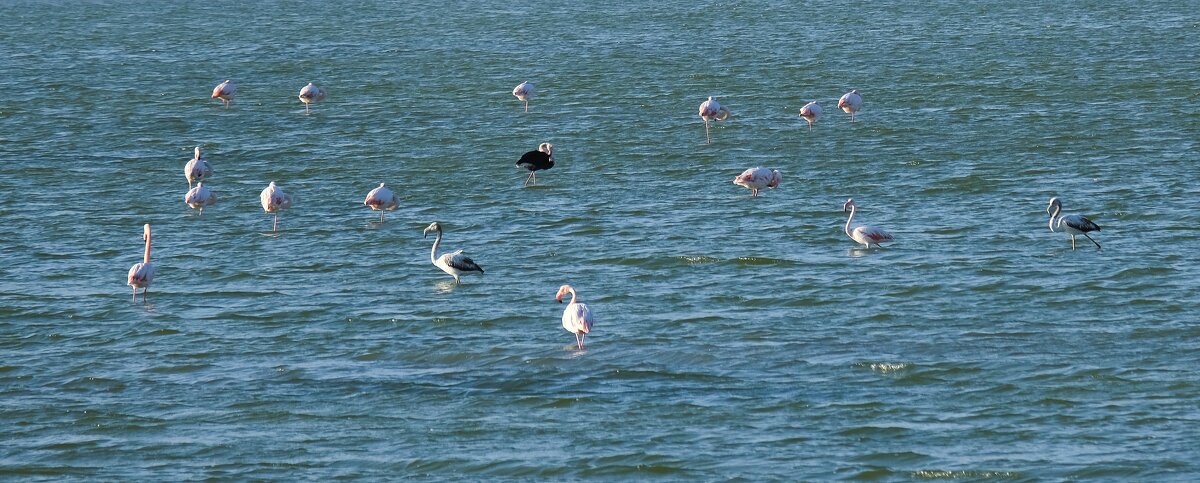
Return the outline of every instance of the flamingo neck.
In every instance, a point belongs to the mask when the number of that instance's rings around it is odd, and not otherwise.
[[[853,204],[850,207],[850,214],[845,225],[844,231],[847,235],[852,237],[850,229],[851,224],[852,220],[855,215],[856,208]]]
[[[568,305],[577,303],[576,302],[576,292],[573,287],[569,287],[568,290],[571,296],[571,300]]]
[[[149,231],[147,231],[146,236],[146,243],[145,247],[143,264],[149,264],[150,262],[151,239],[151,235]]]
[[[1061,218],[1057,218],[1061,211],[1061,204],[1055,203],[1052,207],[1052,211],[1049,222],[1049,227],[1052,232],[1056,231],[1056,227],[1057,228],[1061,226]]]
[[[436,238],[431,250],[431,261],[435,263],[437,262],[437,251],[439,246],[442,239],[442,234],[441,230],[436,230]]]

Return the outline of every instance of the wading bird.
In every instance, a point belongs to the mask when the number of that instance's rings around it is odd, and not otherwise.
[[[300,90],[298,97],[301,102],[305,104],[306,114],[309,113],[309,104],[315,102],[319,102],[324,100],[326,93],[322,89],[310,82]]]
[[[1047,213],[1050,214],[1049,227],[1052,232],[1063,231],[1070,235],[1072,244],[1072,250],[1076,249],[1075,239],[1076,235],[1082,235],[1086,237],[1091,241],[1100,249],[1101,245],[1089,236],[1087,232],[1097,231],[1101,231],[1101,228],[1089,219],[1080,215],[1068,215],[1058,216],[1062,210],[1061,201],[1056,197],[1052,197],[1047,208]]]
[[[813,125],[822,114],[822,109],[817,101],[812,101],[803,106],[799,112],[799,116],[805,119],[808,123],[810,130],[812,129]]]
[[[702,103],[699,107],[699,116],[704,120],[706,132],[706,143],[711,143],[711,138],[709,132],[709,120],[723,121],[730,116],[730,111],[722,105],[710,95],[707,100]]]
[[[266,213],[274,214],[273,233],[277,230],[279,212],[283,210],[288,209],[292,206],[292,196],[286,193],[272,181],[260,194],[260,200],[263,208]]]
[[[578,349],[583,350],[586,335],[589,333],[593,326],[594,318],[587,304],[576,301],[576,290],[571,285],[562,285],[559,289],[556,295],[556,300],[561,304],[563,296],[569,293],[572,298],[564,310],[562,317],[562,325],[564,329],[574,334],[576,338]]]
[[[484,273],[484,269],[477,264],[470,258],[464,255],[462,249],[452,252],[443,254],[438,256],[437,251],[442,240],[443,234],[441,225],[437,222],[433,222],[422,232],[427,239],[428,233],[432,231],[436,233],[436,237],[431,250],[431,260],[434,265],[454,277],[456,285],[460,284],[460,276],[466,274],[474,272]]]
[[[528,81],[524,81],[513,89],[512,94],[519,100],[525,102],[524,112],[528,112],[528,100],[533,97],[533,93],[534,85]]]
[[[213,170],[210,164],[201,157],[201,151],[198,145],[194,151],[194,157],[185,164],[185,176],[189,183],[189,189],[191,189],[194,182],[205,180],[212,175]]]
[[[779,171],[761,167],[749,168],[734,178],[733,183],[750,189],[752,193],[752,197],[757,197],[760,191],[764,188],[769,188],[773,189],[779,186],[781,179],[781,174]]]
[[[865,225],[861,225],[851,229],[851,224],[855,215],[856,205],[852,199],[849,199],[844,203],[843,210],[851,212],[849,216],[844,229],[846,234],[854,241],[864,244],[865,248],[870,248],[873,243],[877,247],[882,247],[880,243],[893,241],[893,236],[887,231],[873,226]]]
[[[548,170],[554,166],[555,162],[553,158],[553,145],[550,143],[541,143],[537,150],[526,152],[516,163],[515,165],[530,171],[530,175],[526,180],[524,186],[528,186],[531,180],[536,184],[536,171],[541,170]]]
[[[145,224],[143,237],[145,242],[145,248],[143,261],[132,266],[128,273],[127,280],[127,284],[133,288],[133,302],[136,302],[137,288],[143,288],[143,302],[145,302],[148,289],[153,279],[155,271],[155,267],[150,260],[151,238],[151,228],[149,224]]]
[[[843,95],[839,100],[837,106],[845,112],[851,114],[852,118],[850,122],[854,122],[856,113],[861,109],[863,101],[861,96],[857,90],[855,89]]]
[[[212,205],[217,202],[217,198],[216,194],[200,182],[185,195],[185,202],[190,208],[199,210],[199,215],[202,216],[204,208]]]
[[[395,211],[398,207],[399,201],[397,196],[381,182],[379,186],[369,192],[364,202],[365,205],[376,211],[380,211],[380,223],[384,223],[384,211]]]
[[[212,92],[211,98],[216,98],[222,101],[226,108],[228,108],[232,101],[236,93],[236,86],[232,80],[226,80],[215,87]]]

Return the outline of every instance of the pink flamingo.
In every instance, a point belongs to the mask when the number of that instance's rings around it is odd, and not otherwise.
[[[873,243],[877,247],[881,247],[880,242],[893,242],[893,236],[887,231],[873,226],[865,225],[861,225],[851,229],[851,223],[855,215],[856,205],[852,199],[849,199],[844,203],[843,210],[851,212],[849,216],[844,229],[846,234],[856,242],[864,244],[865,248],[870,248]]]
[[[584,339],[593,326],[594,318],[587,304],[581,302],[577,302],[575,289],[569,285],[562,285],[559,289],[556,295],[556,300],[561,304],[563,296],[568,293],[571,295],[571,299],[564,311],[562,317],[562,326],[568,331],[576,335],[577,346],[580,350],[584,350]]]
[[[310,103],[323,101],[326,95],[325,91],[310,82],[300,90],[298,97],[301,102],[304,103],[307,115],[309,112],[309,107]]]
[[[399,201],[397,196],[381,182],[378,187],[369,192],[364,202],[365,205],[376,211],[380,211],[380,223],[384,223],[384,211],[395,211],[398,207]]]
[[[706,132],[706,144],[711,142],[709,131],[709,120],[723,121],[730,116],[730,111],[726,108],[720,105],[721,104],[710,95],[707,100],[702,103],[699,107],[699,116],[704,120]]]
[[[288,209],[292,206],[292,196],[286,193],[272,181],[260,194],[260,201],[265,212],[274,214],[274,219],[272,232],[276,232],[279,212],[283,210]]]
[[[822,114],[822,109],[817,101],[813,101],[804,105],[799,112],[800,117],[804,118],[808,123],[810,130],[812,129],[813,125]]]
[[[519,100],[525,102],[524,112],[528,113],[528,100],[533,97],[533,93],[534,85],[528,81],[524,81],[513,89],[512,94]]]
[[[236,86],[232,80],[226,80],[215,87],[212,92],[211,98],[216,98],[222,101],[226,108],[228,108],[232,101],[236,93]]]
[[[837,106],[845,112],[851,114],[852,118],[850,122],[854,122],[856,113],[861,109],[863,102],[862,98],[858,91],[855,89],[843,95],[839,100]]]
[[[132,266],[128,273],[127,280],[127,284],[133,288],[133,302],[136,303],[137,289],[142,287],[143,291],[143,302],[145,302],[149,286],[153,279],[155,271],[155,267],[150,260],[151,238],[151,226],[145,223],[143,236],[145,243],[145,248],[143,261]]]
[[[752,193],[752,197],[757,197],[762,188],[769,188],[773,189],[779,186],[781,179],[781,174],[779,171],[761,167],[749,168],[733,179],[733,183],[750,189]]]

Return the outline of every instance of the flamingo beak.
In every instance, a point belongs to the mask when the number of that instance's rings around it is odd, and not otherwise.
[[[561,304],[562,302],[562,294],[560,293],[556,295],[556,298],[557,302]]]

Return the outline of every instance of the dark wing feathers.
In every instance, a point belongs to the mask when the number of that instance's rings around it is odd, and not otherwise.
[[[547,153],[540,151],[529,151],[522,156],[516,163],[516,165],[528,170],[532,171],[549,169],[554,166],[554,162]]]
[[[1079,216],[1065,219],[1064,221],[1066,225],[1082,232],[1101,231],[1100,227],[1086,217]]]

